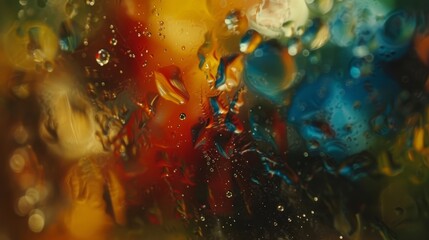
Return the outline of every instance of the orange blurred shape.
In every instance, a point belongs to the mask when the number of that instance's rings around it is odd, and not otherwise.
[[[167,100],[177,104],[185,104],[189,99],[189,94],[183,82],[180,68],[174,65],[163,67],[154,72],[155,81],[158,91],[161,97]]]

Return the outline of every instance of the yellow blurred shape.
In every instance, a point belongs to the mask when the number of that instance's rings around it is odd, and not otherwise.
[[[20,24],[14,24],[6,34],[4,41],[4,46],[5,52],[10,62],[17,68],[25,70],[35,70],[36,63],[52,62],[54,61],[58,50],[58,39],[56,34],[46,25],[42,23],[32,22]]]
[[[416,127],[414,130],[413,147],[418,151],[419,151],[423,150],[424,146],[424,128],[420,127]]]
[[[180,105],[186,103],[189,99],[189,95],[184,84],[183,83],[181,75],[181,70],[177,66],[171,65],[170,66],[164,67],[154,72],[155,82],[156,82],[156,86],[161,97],[167,100]]]

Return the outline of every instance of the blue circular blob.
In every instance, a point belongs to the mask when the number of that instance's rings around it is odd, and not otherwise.
[[[368,76],[355,79],[343,80],[332,74],[322,76],[314,82],[301,84],[292,100],[288,115],[288,122],[297,128],[306,143],[309,151],[314,154],[324,154],[333,158],[339,162],[343,161],[346,157],[363,151],[373,146],[378,138],[392,134],[396,131],[390,123],[396,119],[394,108],[395,97],[399,92],[399,88],[396,83],[381,71]]]
[[[275,98],[281,91],[285,83],[286,76],[286,72],[283,58],[281,53],[282,49],[274,42],[263,42],[251,53],[246,56],[244,60],[244,66],[243,77],[244,81],[250,90],[269,98]]]

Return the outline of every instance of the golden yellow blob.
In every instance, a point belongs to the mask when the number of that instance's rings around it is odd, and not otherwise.
[[[5,52],[10,62],[17,68],[25,70],[35,70],[36,64],[43,64],[54,61],[58,50],[58,39],[56,34],[46,24],[34,22],[35,23],[14,24],[6,34],[4,41],[4,46]]]

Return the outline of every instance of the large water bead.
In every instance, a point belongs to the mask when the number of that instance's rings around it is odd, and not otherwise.
[[[281,48],[275,41],[263,42],[251,53],[246,56],[244,60],[244,66],[243,79],[250,90],[258,94],[260,94],[270,99],[275,98],[283,91],[289,88],[293,84],[295,69],[295,64],[292,58],[285,49]]]

